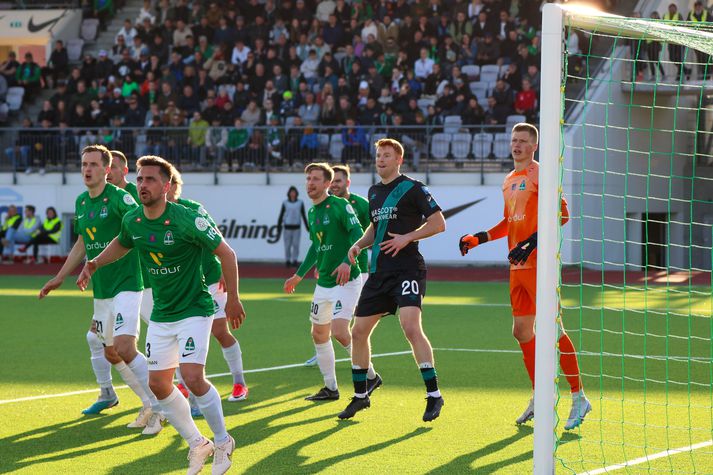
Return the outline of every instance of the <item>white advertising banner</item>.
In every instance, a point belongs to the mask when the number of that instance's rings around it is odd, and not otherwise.
[[[284,262],[284,248],[277,222],[282,203],[286,198],[288,186],[283,185],[265,186],[252,185],[230,186],[191,185],[188,178],[183,192],[185,197],[201,202],[215,220],[227,241],[236,251],[241,261],[262,262]],[[497,186],[429,186],[430,191],[446,215],[447,227],[445,232],[420,243],[420,249],[427,263],[455,265],[496,263],[505,264],[507,257],[507,244],[505,239],[490,243],[473,250],[465,257],[461,257],[458,248],[458,242],[461,235],[489,229],[500,221],[503,215],[503,201],[501,189]],[[3,217],[9,203],[21,206],[32,204],[36,206],[38,215],[44,219],[44,213],[47,206],[54,206],[60,215],[65,216],[65,226],[69,225],[69,216],[73,215],[75,198],[85,189],[82,185],[24,185],[20,187],[0,187],[0,213]],[[309,246],[308,233],[303,229],[301,236],[300,256],[304,256]],[[295,182],[307,211],[310,202],[297,176]],[[366,196],[368,186],[354,186],[351,191]]]

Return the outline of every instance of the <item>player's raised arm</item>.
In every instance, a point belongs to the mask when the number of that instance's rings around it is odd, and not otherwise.
[[[239,280],[237,259],[234,250],[223,240],[213,252],[220,260],[226,287],[227,299],[225,310],[226,316],[233,329],[239,328],[243,322],[246,316],[245,311],[239,297]]]
[[[41,289],[39,295],[39,299],[43,299],[45,297],[52,291],[60,287],[65,279],[84,259],[86,255],[86,251],[84,245],[83,238],[80,234],[77,240],[73,246],[65,262],[60,270],[55,277],[49,280]]]
[[[384,240],[380,245],[381,251],[388,255],[396,256],[398,252],[412,242],[428,238],[434,235],[444,232],[446,228],[446,221],[441,211],[437,211],[429,216],[423,225],[410,233],[404,234],[387,233],[392,239]]]
[[[121,244],[118,237],[115,237],[105,249],[95,258],[88,261],[85,265],[77,279],[77,286],[83,291],[87,288],[89,281],[96,270],[120,259],[130,251],[130,249]]]

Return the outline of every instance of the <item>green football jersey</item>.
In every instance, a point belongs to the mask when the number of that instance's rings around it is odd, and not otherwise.
[[[296,273],[302,278],[316,263],[319,276],[317,284],[323,287],[331,288],[337,285],[336,277],[331,274],[341,263],[348,262],[346,258],[349,248],[364,234],[359,221],[352,207],[345,199],[330,195],[318,205],[311,207],[308,213],[308,219],[310,232],[311,246],[302,264]],[[361,273],[358,265],[351,266],[350,281]]]
[[[176,322],[190,317],[214,315],[213,301],[205,283],[201,264],[203,248],[213,252],[222,241],[222,236],[206,219],[195,211],[175,203],[168,202],[163,214],[158,219],[147,219],[142,208],[138,208],[124,216],[118,240],[125,247],[137,250],[142,265],[148,268],[150,281],[153,292],[154,306],[150,320],[158,322]]]
[[[111,184],[107,183],[102,193],[94,199],[90,197],[88,191],[80,194],[75,203],[75,232],[83,238],[87,258],[92,259],[99,255],[104,248],[120,233],[122,218],[131,211],[139,208],[133,197],[128,193]],[[105,299],[112,298],[122,291],[139,291],[143,289],[143,285],[138,258],[136,252],[131,252],[117,261],[97,270],[91,278],[94,298],[99,299]]]
[[[124,191],[126,191],[135,199],[137,203],[140,203],[140,198],[139,198],[137,186],[132,182],[127,182],[127,184],[124,189]]]
[[[369,209],[369,203],[367,199],[359,195],[352,193],[351,192],[347,200],[348,200],[355,212],[362,228],[364,231],[370,226]],[[361,273],[369,273],[368,262],[368,251],[363,249],[358,258],[358,263]]]
[[[133,182],[128,182],[124,189],[126,191],[133,196],[136,201],[140,204],[140,200],[137,187]],[[146,289],[150,288],[150,282],[147,268],[143,266],[140,266],[144,288]]]
[[[204,249],[203,251],[202,264],[204,277],[207,285],[209,286],[220,281],[222,270],[220,261],[216,255]],[[217,225],[212,218],[201,204],[192,200],[183,198],[179,198],[177,202],[180,204],[197,212],[208,220],[210,224],[213,228],[217,229]]]

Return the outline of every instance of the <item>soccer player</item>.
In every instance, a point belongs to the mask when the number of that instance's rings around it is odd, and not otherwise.
[[[399,311],[399,321],[412,350],[426,386],[427,402],[423,420],[432,421],[438,417],[444,402],[439,390],[431,345],[421,326],[421,306],[426,288],[426,268],[424,260],[418,249],[418,242],[445,230],[445,220],[440,208],[426,187],[420,182],[400,173],[404,151],[403,147],[397,140],[386,138],[376,142],[376,170],[382,180],[370,188],[368,194],[371,223],[360,240],[349,249],[348,256],[353,264],[363,249],[373,245],[369,277],[361,293],[356,311],[356,320],[352,330],[352,372],[355,394],[348,406],[337,416],[341,419],[352,418],[358,411],[371,407],[367,389],[367,369],[371,355],[370,336],[382,317]]]
[[[228,400],[232,402],[244,400],[248,397],[248,389],[244,377],[241,347],[237,339],[231,334],[226,320],[225,305],[227,298],[220,262],[214,254],[203,250],[202,266],[206,284],[213,299],[215,311],[211,332],[221,346],[224,358],[229,368],[233,378],[233,388]],[[216,223],[200,203],[181,197],[183,181],[180,173],[174,166],[172,170],[171,185],[167,197],[168,201],[174,202],[194,210],[207,219],[213,228],[217,228]]]
[[[227,290],[226,315],[233,328],[238,328],[246,316],[238,295],[238,272],[235,254],[222,238],[221,234],[200,214],[183,206],[167,201],[172,169],[171,165],[161,157],[145,156],[137,161],[137,183],[143,207],[137,207],[124,217],[119,235],[95,258],[87,262],[77,280],[80,289],[85,289],[92,274],[122,257],[135,247],[143,266],[148,267],[153,291],[154,304],[146,340],[146,350],[149,361],[149,383],[166,417],[190,446],[188,475],[200,472],[207,458],[214,455],[212,473],[223,474],[229,469],[235,440],[227,433],[219,393],[205,378],[204,372],[214,311],[213,302],[204,281],[201,264],[203,248],[214,252],[221,262]],[[175,367],[180,366],[186,384],[196,397],[199,407],[214,435],[215,444],[204,437],[194,423],[186,400],[172,383]]]
[[[531,124],[520,123],[513,126],[511,137],[511,151],[514,161],[514,170],[507,175],[503,183],[504,207],[504,218],[495,226],[488,230],[461,237],[459,244],[462,256],[478,245],[508,236],[510,270],[510,296],[513,318],[513,335],[521,347],[525,366],[534,390],[535,374],[535,327],[536,305],[538,184],[539,164],[533,159],[538,146],[538,129]],[[584,393],[575,348],[562,327],[559,341],[560,365],[570,386],[572,395],[572,407],[564,429],[570,430],[580,425],[587,413],[591,411],[591,405]],[[534,418],[534,399],[531,398],[525,411],[515,422],[520,425]],[[568,221],[569,215],[566,200],[561,199],[562,225]]]
[[[333,331],[343,345],[348,341],[349,325],[361,288],[360,270],[357,265],[351,265],[345,257],[349,247],[359,239],[363,233],[360,223],[351,206],[345,199],[327,193],[334,175],[332,168],[327,163],[311,163],[305,168],[307,193],[313,204],[308,213],[309,230],[312,243],[304,260],[294,275],[284,282],[285,293],[292,293],[308,271],[316,264],[319,276],[310,309],[311,331],[316,351],[318,365],[323,376],[325,386],[316,393],[305,398],[312,401],[339,400],[335,364],[335,354],[329,334]]]
[[[143,406],[137,418],[129,427],[144,428],[143,434],[157,434],[162,428],[157,402],[148,385],[148,369],[146,357],[135,348],[139,333],[139,309],[143,287],[137,254],[134,251],[92,277],[94,298],[94,312],[92,326],[86,336],[91,350],[91,362],[101,390],[98,400],[90,407],[84,410],[83,414],[96,414],[107,408],[117,405],[118,399],[112,385],[110,362],[127,384],[141,399]],[[78,197],[75,203],[76,229],[78,238],[64,264],[56,276],[45,284],[39,293],[40,300],[60,286],[66,277],[87,257],[96,257],[119,232],[122,216],[139,207],[131,195],[106,182],[112,156],[108,149],[101,145],[91,145],[84,148],[81,155],[81,170],[87,190]]]
[[[128,161],[124,153],[118,150],[111,150],[112,160],[109,174],[107,176],[107,181],[131,194],[137,202],[140,202],[137,188],[135,184],[126,180],[128,172]],[[148,273],[148,268],[141,266],[141,270],[144,287],[142,294],[140,310],[140,316],[143,321],[148,324],[153,306],[153,298]]]

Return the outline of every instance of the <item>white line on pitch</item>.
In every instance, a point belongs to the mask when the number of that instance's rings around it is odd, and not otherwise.
[[[649,455],[621,463],[612,465],[591,471],[585,472],[579,475],[597,475],[627,468],[631,466],[645,463],[656,459],[693,451],[704,447],[713,446],[713,440],[709,440],[707,441],[684,447],[672,449]]]
[[[93,393],[98,390],[95,388],[62,393],[33,396],[4,400],[0,400],[0,405],[5,404],[29,401]],[[446,348],[434,348],[434,350],[441,351],[481,352],[486,353],[518,353],[517,351],[511,350],[466,349]],[[302,367],[303,363],[292,364],[246,370],[245,373],[257,373]],[[401,351],[377,354],[372,355],[372,358],[395,356],[411,354],[410,350]],[[226,372],[207,375],[207,378],[214,378],[228,376],[232,373]],[[336,359],[336,362],[346,362],[351,360],[349,358]],[[115,389],[125,389],[129,387],[125,385],[115,386]]]

